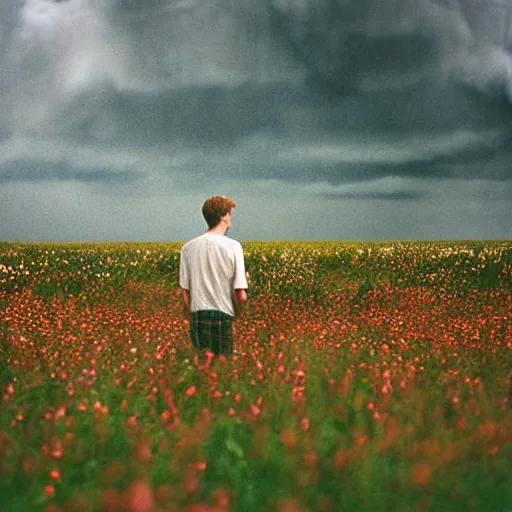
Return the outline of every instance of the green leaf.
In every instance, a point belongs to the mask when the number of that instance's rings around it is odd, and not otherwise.
[[[225,446],[226,444],[226,449],[231,453],[235,455],[240,459],[244,457],[244,453],[242,448],[234,439],[230,438],[229,437],[226,441]]]

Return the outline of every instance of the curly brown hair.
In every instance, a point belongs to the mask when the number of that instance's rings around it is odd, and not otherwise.
[[[236,206],[235,202],[225,196],[215,196],[209,198],[204,202],[202,210],[203,215],[210,229],[216,226],[220,221],[221,217],[225,215],[229,212]]]

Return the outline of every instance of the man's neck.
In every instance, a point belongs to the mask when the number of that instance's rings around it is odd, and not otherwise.
[[[221,223],[213,228],[209,229],[207,232],[207,233],[219,235],[225,235],[228,229],[226,226]]]

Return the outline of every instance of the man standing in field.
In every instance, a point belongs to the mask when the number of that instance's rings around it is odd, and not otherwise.
[[[203,234],[187,242],[182,248],[180,258],[180,273],[179,284],[182,290],[185,316],[190,323],[190,335],[193,345],[201,350],[209,350],[216,354],[232,354],[233,348],[232,323],[235,318],[240,315],[247,300],[247,284],[244,259],[241,243],[225,236],[232,223],[232,210],[236,205],[232,200],[224,196],[214,196],[204,202],[202,212],[209,229]]]

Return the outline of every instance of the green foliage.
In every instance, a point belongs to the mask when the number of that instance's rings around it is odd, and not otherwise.
[[[510,242],[283,242],[277,243],[243,242],[251,293],[245,315],[235,322],[236,353],[229,361],[196,359],[183,320],[178,284],[180,244],[0,244],[0,506],[10,511],[44,511],[50,505],[73,511],[72,496],[82,490],[90,510],[101,510],[104,491],[116,491],[122,499],[134,481],[150,486],[158,510],[182,510],[195,505],[217,505],[219,490],[229,495],[230,510],[247,512],[284,509],[373,511],[446,510],[503,510],[512,499],[508,478],[512,471],[510,417],[510,313],[512,261]],[[156,486],[168,486],[168,498],[157,497]],[[197,480],[197,487],[188,485],[189,470]],[[113,463],[119,477],[107,479]],[[51,484],[56,496],[47,495]]]
[[[254,432],[248,425],[234,420],[226,420],[218,423],[214,428],[204,447],[205,458],[209,469],[202,480],[202,493],[204,498],[208,497],[214,489],[224,485],[229,487],[237,498],[237,503],[234,510],[241,511],[259,510],[269,499],[276,494],[276,483],[281,482],[284,453],[277,436],[274,432],[268,441],[268,448],[264,451],[269,455],[264,459],[254,456]]]
[[[6,289],[9,293],[20,292],[27,288],[31,287],[35,293],[48,299],[58,296],[80,296],[86,294],[103,293],[106,289],[121,292],[129,281],[152,282],[156,280],[167,283],[170,287],[178,285],[180,243],[160,244],[64,244],[57,245],[41,244],[9,244],[3,243],[0,255],[0,289]]]
[[[503,289],[512,286],[512,244],[508,242],[388,242],[370,243],[348,242],[244,242],[243,246],[252,294],[281,293],[318,299],[322,290],[338,290],[355,291],[359,300],[371,289],[389,283],[395,286],[419,286],[442,289],[447,292],[464,293],[469,290]],[[0,249],[0,288],[12,293],[31,287],[36,294],[50,299],[57,295],[78,297],[111,290],[115,293],[122,292],[128,282],[162,282],[171,288],[178,285],[180,243],[156,244],[3,244]]]

